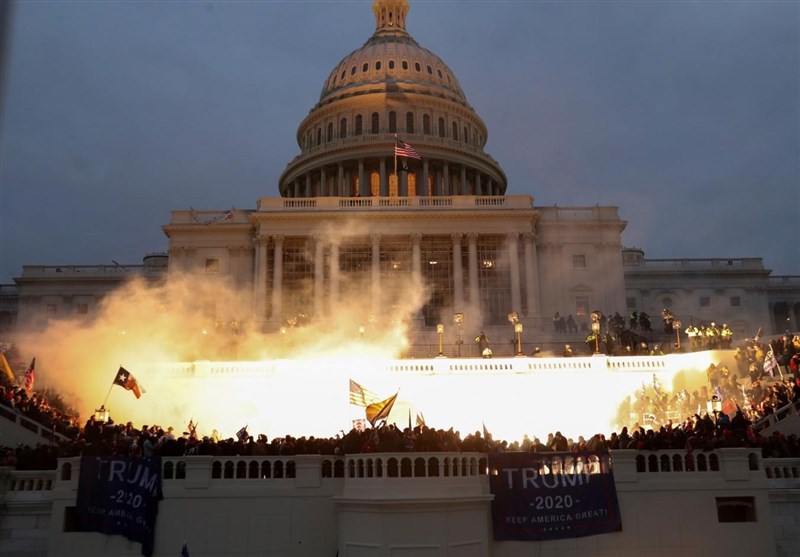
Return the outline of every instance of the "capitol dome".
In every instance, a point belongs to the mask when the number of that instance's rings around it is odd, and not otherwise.
[[[288,164],[280,179],[280,194],[285,197],[370,197],[444,196],[463,195],[504,195],[506,188],[506,177],[498,163],[483,151],[487,138],[486,126],[471,106],[451,69],[435,54],[419,45],[405,28],[409,9],[408,0],[375,0],[373,7],[376,24],[374,33],[362,46],[343,58],[330,73],[324,83],[319,100],[298,127],[297,138],[301,153]],[[397,163],[394,156],[396,140],[411,145],[421,158],[401,158]]]

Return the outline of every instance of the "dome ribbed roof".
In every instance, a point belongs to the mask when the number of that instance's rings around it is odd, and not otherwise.
[[[429,94],[467,105],[467,101],[458,81],[448,66],[435,54],[419,45],[405,30],[405,17],[409,7],[405,0],[377,0],[373,7],[376,17],[376,31],[363,46],[344,57],[329,75],[322,89],[318,106],[355,94],[364,94],[364,90],[372,91],[405,91]]]

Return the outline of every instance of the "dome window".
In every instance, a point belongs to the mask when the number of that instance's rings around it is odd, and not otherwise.
[[[431,133],[431,122],[430,115],[424,113],[423,118],[423,134],[428,135],[432,134]]]
[[[394,60],[389,60],[388,64],[388,68],[391,70],[393,70],[395,68],[395,64]]]
[[[340,80],[344,80],[346,74],[346,70],[343,69],[340,76]]]
[[[375,64],[375,70],[380,70],[381,68],[381,61],[376,61]]]
[[[354,66],[356,65],[352,66],[351,71],[351,76],[355,75],[356,71],[356,66]]]
[[[444,118],[440,117],[438,120],[438,133],[439,137],[444,138],[446,135],[446,131]]]
[[[317,128],[317,136],[316,145],[318,146],[322,144],[322,132],[321,128]]]
[[[469,137],[468,128],[465,126],[463,130],[463,140],[465,143],[469,143]]]
[[[363,129],[363,119],[362,115],[357,115],[355,121],[355,135],[358,136],[362,135]]]
[[[452,136],[453,140],[458,140],[458,126],[456,122],[452,122]]]
[[[369,68],[369,63],[364,63],[362,67],[362,72],[367,72]]]
[[[397,123],[396,112],[390,110],[389,115],[389,132],[392,133],[396,133],[397,131]]]
[[[422,71],[421,70],[421,66],[419,62],[415,62],[415,70],[418,72]]]
[[[380,129],[379,125],[380,121],[379,118],[379,114],[378,112],[374,112],[373,114],[372,112],[371,133],[374,134],[378,134]]]
[[[412,112],[407,112],[406,117],[406,133],[411,134],[415,133],[414,126],[414,113]]]
[[[333,123],[329,123],[327,127],[327,142],[331,142],[333,139]]]
[[[402,60],[402,69],[404,70],[408,70],[408,62],[404,60],[403,62]]]
[[[429,65],[426,66],[427,72],[430,76],[431,75],[433,74],[432,69],[433,68]]]
[[[339,134],[339,138],[345,138],[347,133],[347,119],[343,117],[340,121]]]
[[[443,79],[443,75],[441,69],[438,69],[437,67],[437,73],[439,78],[442,79]]]

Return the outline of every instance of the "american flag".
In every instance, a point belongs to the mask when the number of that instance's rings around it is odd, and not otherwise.
[[[378,401],[379,397],[374,393],[370,391],[351,379],[350,378],[349,396],[350,404],[358,406],[366,407],[373,403]]]
[[[415,159],[420,160],[422,159],[421,155],[409,144],[404,142],[396,137],[395,140],[395,157],[402,157],[411,158]]]
[[[32,360],[30,365],[24,375],[24,388],[29,395],[33,389],[34,384],[35,380],[35,356]]]

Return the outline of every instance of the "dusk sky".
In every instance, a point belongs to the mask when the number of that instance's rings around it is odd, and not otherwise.
[[[437,54],[456,74],[468,100],[489,128],[487,150],[508,174],[508,194],[531,194],[536,206],[616,205],[627,224],[622,244],[644,249],[647,258],[761,258],[774,275],[800,273],[800,3],[759,1],[635,2],[436,1],[412,0],[406,27],[419,44]],[[147,253],[167,251],[167,239],[161,229],[176,209],[255,209],[257,198],[277,196],[278,177],[298,151],[295,129],[317,101],[328,72],[345,56],[362,45],[375,30],[370,1],[291,1],[231,2],[110,2],[15,2],[6,67],[0,150],[0,283],[9,283],[28,265],[140,263]]]

